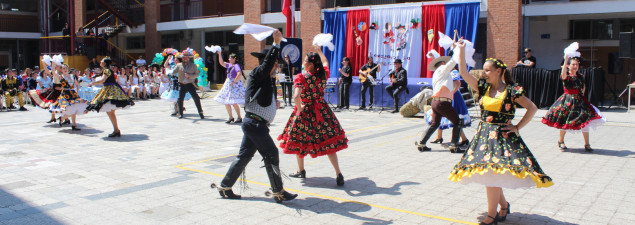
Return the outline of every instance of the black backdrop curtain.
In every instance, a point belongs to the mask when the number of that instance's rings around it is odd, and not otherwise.
[[[526,89],[526,96],[532,100],[536,104],[538,108],[547,108],[551,106],[564,91],[562,82],[559,77],[561,70],[550,70],[539,68],[525,68],[517,67],[512,69],[512,76],[515,80],[518,83]],[[601,68],[585,68],[578,71],[584,75],[586,86],[585,95],[589,101],[596,106],[604,100],[605,71]]]

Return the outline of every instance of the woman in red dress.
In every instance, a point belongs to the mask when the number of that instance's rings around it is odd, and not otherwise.
[[[299,170],[295,173],[289,176],[303,179],[307,176],[304,167],[304,158],[307,154],[314,158],[318,156],[327,155],[335,170],[337,178],[336,182],[338,186],[344,185],[344,179],[339,168],[338,160],[336,152],[343,149],[347,148],[347,139],[345,133],[335,115],[324,99],[324,89],[330,72],[328,66],[328,61],[322,52],[320,47],[315,46],[316,52],[312,52],[307,55],[304,60],[304,64],[305,72],[298,74],[294,80],[294,95],[295,107],[282,134],[278,138],[281,142],[280,146],[285,154],[296,154]]]

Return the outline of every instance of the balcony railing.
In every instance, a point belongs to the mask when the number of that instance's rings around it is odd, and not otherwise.
[[[181,2],[161,5],[160,12],[160,22],[165,22],[212,17],[239,15],[243,15],[243,1],[235,1],[231,2],[216,0],[182,0]]]

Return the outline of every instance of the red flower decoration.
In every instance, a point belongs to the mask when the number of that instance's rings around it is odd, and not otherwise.
[[[492,117],[491,115],[487,117],[486,120],[488,122],[494,121],[493,120],[493,115]]]

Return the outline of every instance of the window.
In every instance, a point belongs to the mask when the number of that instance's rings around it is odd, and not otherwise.
[[[580,40],[591,39],[610,40],[618,38],[614,33],[614,20],[608,19],[610,20],[574,20],[570,21],[570,34],[569,38],[571,39]]]
[[[635,32],[635,19],[621,19],[620,22],[620,32]]]
[[[162,35],[161,40],[161,47],[164,48],[169,48],[180,49],[180,41],[179,34],[165,34],[167,35]]]
[[[128,37],[126,40],[126,48],[129,49],[145,49],[145,37],[143,36],[136,36],[132,37]]]

